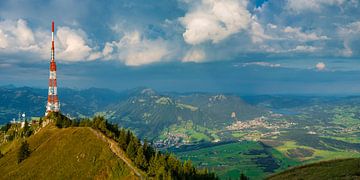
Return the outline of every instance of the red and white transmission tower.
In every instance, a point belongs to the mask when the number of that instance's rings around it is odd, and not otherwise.
[[[45,115],[46,115],[50,112],[59,112],[60,110],[60,106],[58,97],[57,93],[57,89],[56,70],[55,56],[54,43],[54,21],[52,21],[52,40],[51,55],[50,68],[49,83],[48,94],[48,98]]]

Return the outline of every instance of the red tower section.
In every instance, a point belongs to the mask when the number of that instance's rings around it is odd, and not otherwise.
[[[59,112],[60,110],[60,106],[58,97],[57,92],[57,85],[56,68],[55,57],[54,38],[54,21],[52,21],[52,40],[51,55],[50,68],[49,83],[48,98],[45,115],[46,115],[50,112]]]

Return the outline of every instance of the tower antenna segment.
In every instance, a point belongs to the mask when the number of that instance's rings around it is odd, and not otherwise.
[[[52,21],[52,38],[51,55],[50,68],[49,83],[48,94],[48,98],[45,115],[46,115],[50,112],[59,112],[60,110],[59,100],[58,98],[57,91],[57,87],[56,68],[55,57],[54,38],[54,21]]]

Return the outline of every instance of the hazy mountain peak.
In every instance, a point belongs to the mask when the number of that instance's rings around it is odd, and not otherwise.
[[[165,105],[172,104],[173,104],[173,101],[168,97],[160,97],[157,101],[156,99],[156,103]]]
[[[217,95],[216,95],[209,98],[209,100],[210,102],[221,101],[227,100],[227,97],[225,95],[221,94]]]
[[[16,88],[16,86],[12,84],[10,84],[6,85],[0,86],[0,88],[11,89]]]
[[[156,93],[153,89],[149,88],[144,88],[146,89],[141,90],[141,94],[151,96],[155,95]]]

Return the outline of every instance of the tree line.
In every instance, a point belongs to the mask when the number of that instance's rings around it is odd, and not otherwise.
[[[24,138],[28,137],[34,133],[34,128],[32,128],[27,120],[25,120],[24,123],[23,127],[20,126],[22,126],[21,124],[13,125],[10,123],[8,123],[4,125],[0,128],[0,131],[2,131],[6,137],[7,140],[11,141],[17,138]]]

